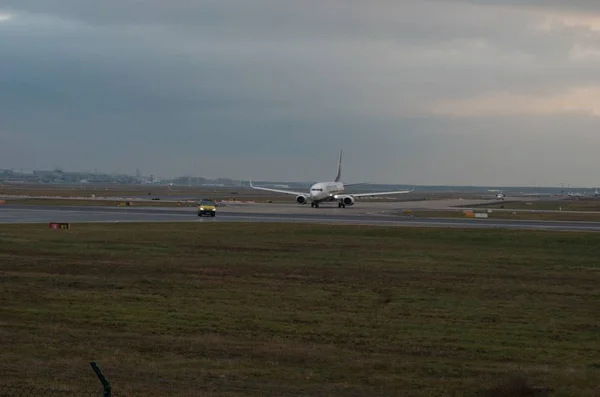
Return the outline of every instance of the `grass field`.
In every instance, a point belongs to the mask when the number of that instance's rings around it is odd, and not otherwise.
[[[93,195],[99,198],[109,198],[114,197],[137,198],[141,197],[149,199],[153,197],[159,197],[163,200],[181,199],[181,197],[197,199],[204,198],[211,198],[217,200],[251,200],[259,202],[294,202],[294,196],[283,194],[252,189],[248,187],[212,187],[190,186],[146,185],[81,185],[77,186],[69,185],[11,184],[0,184],[0,196],[6,195],[12,196],[49,197],[73,197],[78,198],[83,197],[88,198]],[[459,198],[480,198],[479,194],[460,192],[416,192],[412,193],[386,197],[384,201],[414,201]],[[361,191],[359,187],[348,190],[354,192]],[[360,201],[370,201],[374,199],[364,198]],[[60,205],[69,205],[67,202]]]
[[[8,201],[8,205],[15,204],[57,206],[95,206],[110,207],[125,206],[126,201],[96,199],[92,200],[66,199],[53,199],[34,198],[30,199],[15,199]],[[130,205],[136,207],[193,207],[197,205],[196,203],[184,202],[162,201],[130,201]]]
[[[53,199],[33,198],[31,199],[14,199],[7,201],[7,205],[16,204],[34,205],[37,206],[41,205],[50,206],[94,206],[111,207],[124,206],[127,201],[94,199],[95,200],[63,199]],[[193,207],[197,206],[197,202],[177,201],[163,201],[159,200],[155,201],[145,200],[143,201],[130,201],[130,205],[134,207]]]
[[[0,196],[28,196],[34,198],[28,200],[39,200],[41,204],[47,204],[52,201],[51,205],[73,205],[64,200],[51,200],[55,197],[89,198],[93,196],[97,198],[160,198],[164,200],[171,200],[211,198],[217,200],[236,200],[275,201],[290,200],[290,196],[251,189],[247,187],[231,188],[218,188],[187,186],[147,185],[83,185],[79,186],[63,185],[33,185],[0,185]]]
[[[600,198],[581,198],[579,199],[568,199],[546,200],[518,201],[511,201],[480,205],[473,205],[472,207],[513,209],[536,210],[551,210],[556,211],[560,210],[565,211],[587,211],[600,212]]]
[[[488,219],[520,220],[532,220],[555,221],[567,221],[590,222],[600,222],[600,214],[591,213],[582,211],[577,213],[573,212],[569,213],[524,211],[519,211],[514,213],[510,211],[506,211],[492,210],[492,213],[488,213]],[[394,214],[404,216],[411,214],[415,217],[424,218],[462,218],[467,219],[463,210],[414,210],[412,211],[398,211]],[[483,210],[478,211],[483,213]]]
[[[553,396],[600,396],[600,324],[600,234],[503,231],[499,230],[451,230],[269,224],[121,224],[117,225],[74,225],[70,231],[51,231],[44,225],[0,225],[0,258],[2,279],[0,384],[70,387],[98,386],[88,362],[97,360],[120,396],[295,396],[300,395],[335,396],[468,396],[490,388],[513,374],[523,374],[531,384],[554,388]]]

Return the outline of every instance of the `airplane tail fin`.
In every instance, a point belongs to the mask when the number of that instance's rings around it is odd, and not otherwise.
[[[342,165],[342,150],[340,150],[340,155],[338,167],[336,178],[335,177],[335,182],[340,182],[341,180],[341,175],[342,169],[341,171]]]

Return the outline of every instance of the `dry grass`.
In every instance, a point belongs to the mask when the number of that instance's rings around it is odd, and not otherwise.
[[[546,387],[533,386],[528,379],[523,374],[512,374],[504,379],[497,385],[491,388],[482,390],[480,394],[483,397],[518,397],[549,396],[553,389]]]
[[[474,230],[470,231],[336,226],[196,223],[192,224],[165,224],[75,225],[71,231],[50,231],[46,225],[0,226],[0,256],[2,283],[0,372],[4,383],[35,386],[86,387],[97,384],[88,362],[96,359],[121,395],[158,396],[210,395],[219,396],[279,396],[308,395],[395,396],[476,395],[481,389],[491,390],[507,373],[520,371],[535,385],[553,387],[556,396],[599,396],[599,332],[600,234]]]
[[[31,199],[15,199],[9,200],[8,205],[13,204],[35,205],[36,206],[42,205],[47,206],[91,206],[116,207],[125,206],[128,201],[124,200],[81,199],[55,199],[33,198]],[[137,207],[195,207],[198,202],[177,201],[145,200],[143,201],[129,201],[130,206]]]
[[[573,198],[555,199],[549,200],[549,199],[526,201],[511,201],[480,205],[474,205],[473,207],[489,208],[520,209],[529,210],[574,211],[579,211],[600,212],[600,198],[588,197],[590,198]]]
[[[74,186],[70,185],[8,184],[0,185],[0,195],[43,197],[83,197],[88,198],[94,195],[101,198],[120,197],[140,197],[149,199],[153,197],[159,197],[164,200],[168,200],[180,197],[192,197],[197,198],[208,197],[218,200],[252,200],[258,202],[277,202],[294,203],[294,197],[289,195],[252,189],[248,187],[215,187],[144,185],[86,185]],[[424,193],[416,191],[414,193],[378,198],[362,198],[361,201],[392,201],[397,202],[448,199],[453,198],[480,198],[479,194],[454,192]],[[47,201],[38,202],[34,204],[73,205],[63,201],[53,200],[52,204]],[[346,189],[350,192],[360,191],[360,187]]]
[[[566,221],[589,222],[600,222],[600,214],[586,212],[572,213],[539,212],[533,211],[519,211],[515,212],[507,211],[492,210],[492,213],[488,213],[488,219],[520,220],[531,220],[554,221]],[[426,218],[461,218],[468,219],[463,210],[425,210],[399,211],[395,212],[396,215],[405,216],[410,214],[415,217]],[[484,212],[481,208],[478,212]]]

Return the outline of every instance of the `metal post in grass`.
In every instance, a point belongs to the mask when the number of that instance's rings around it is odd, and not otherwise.
[[[106,378],[100,369],[97,363],[96,362],[92,362],[90,363],[94,371],[101,382],[103,386],[104,390],[104,392],[103,396],[106,397],[111,397],[112,393],[111,391],[111,387],[110,383]]]

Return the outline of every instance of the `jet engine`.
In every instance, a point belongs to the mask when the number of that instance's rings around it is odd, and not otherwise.
[[[351,196],[345,196],[342,201],[344,205],[349,206],[350,206],[354,205],[355,201],[355,199]]]
[[[296,202],[299,204],[303,205],[307,204],[308,200],[306,196],[302,195],[298,195],[296,198]]]

